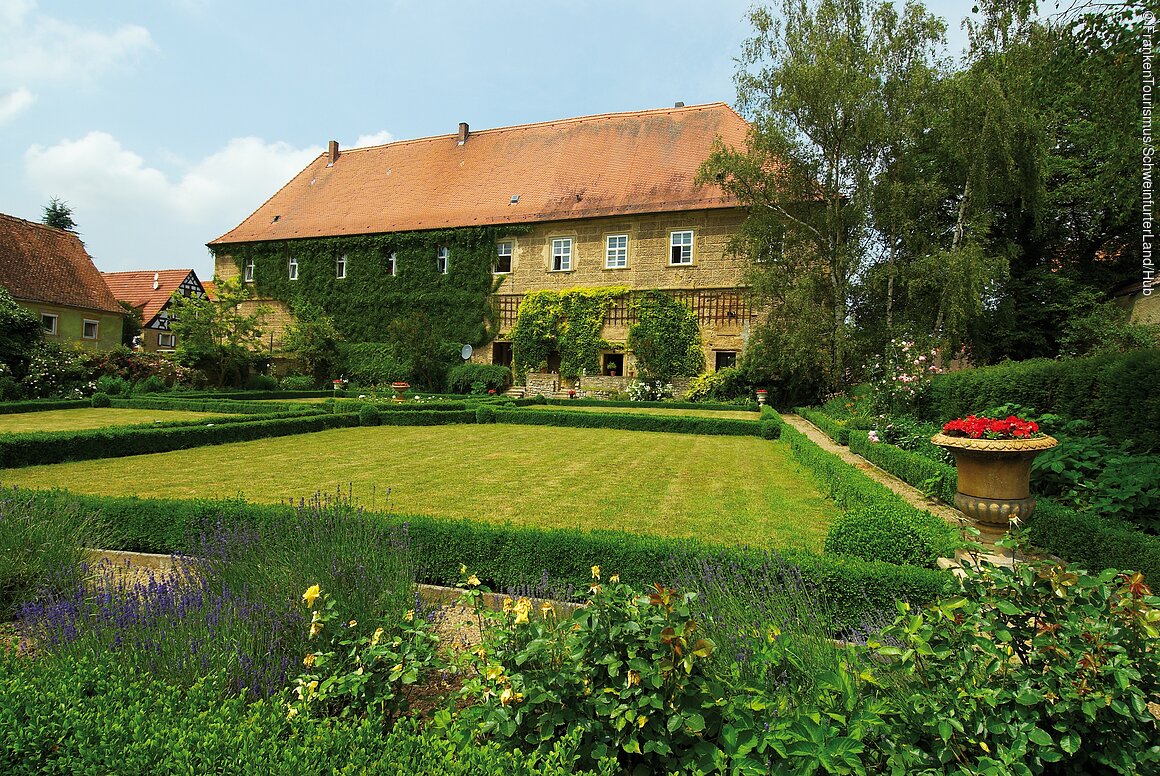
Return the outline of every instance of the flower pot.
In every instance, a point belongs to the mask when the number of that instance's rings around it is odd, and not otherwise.
[[[392,388],[395,392],[395,396],[392,401],[395,403],[401,403],[405,402],[405,391],[410,388],[409,383],[400,381],[391,383]]]
[[[757,389],[755,392],[757,401],[759,405],[765,405],[767,401],[767,389]]]
[[[1021,439],[976,439],[938,434],[931,438],[932,443],[949,450],[955,457],[958,479],[955,506],[961,511],[984,525],[1005,528],[1013,518],[1023,520],[1035,512],[1036,502],[1030,494],[1029,478],[1032,461],[1039,453],[1056,446],[1057,441],[1049,436]]]

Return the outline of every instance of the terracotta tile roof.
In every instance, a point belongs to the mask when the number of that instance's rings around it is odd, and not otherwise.
[[[202,281],[202,286],[206,294],[209,299],[216,299],[216,285],[215,281]]]
[[[0,284],[18,300],[61,305],[120,314],[124,312],[111,292],[76,234],[0,213]]]
[[[141,310],[144,323],[148,324],[161,310],[181,284],[194,272],[190,269],[101,273],[116,298]],[[156,277],[157,287],[153,288]]]
[[[318,157],[241,224],[209,245],[335,235],[379,233],[493,224],[538,222],[600,216],[733,207],[739,204],[715,185],[694,186],[694,177],[718,136],[728,145],[741,146],[749,125],[723,102],[706,105],[582,117],[542,123],[470,132],[462,145],[453,134],[340,152],[333,165],[327,152]]]

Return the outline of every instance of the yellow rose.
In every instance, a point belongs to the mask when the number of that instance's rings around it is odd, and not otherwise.
[[[303,663],[306,667],[310,667],[314,666],[315,662],[315,653],[310,653],[305,656]]]
[[[372,637],[370,644],[372,647],[376,646],[379,642],[384,632],[383,627],[377,628]]]
[[[613,574],[610,578],[610,582],[614,584],[616,584],[620,582],[620,578],[619,574]]]
[[[545,601],[540,608],[541,615],[546,618],[550,616],[554,616],[555,612],[553,605],[549,602]]]
[[[314,584],[306,590],[302,597],[308,607],[313,607],[315,601],[321,593],[319,584]]]
[[[508,705],[512,703],[517,703],[523,700],[523,694],[516,692],[509,686],[504,689],[500,696],[501,705]]]
[[[514,606],[513,608],[516,614],[515,623],[516,624],[528,623],[528,617],[531,607],[531,602],[526,598],[521,598]]]
[[[404,620],[409,622],[414,620],[415,611],[412,609],[407,612],[404,617]]]
[[[475,587],[480,585],[481,583],[476,575],[472,574],[467,581],[467,585],[470,587]]]
[[[641,682],[641,675],[639,671],[635,670],[629,670],[627,677],[627,683],[628,687],[639,686]]]
[[[512,611],[513,605],[513,600],[509,597],[505,597],[503,601],[502,608],[503,613],[508,613]]]
[[[323,628],[323,624],[320,622],[313,622],[310,627],[309,635],[311,638],[315,637],[322,632]]]
[[[601,569],[600,565],[592,565],[591,570],[592,578],[598,580],[600,579]]]
[[[486,678],[490,681],[494,681],[502,676],[504,672],[504,669],[502,665],[494,665],[488,667],[485,673]]]
[[[357,626],[357,621],[353,619],[349,621],[348,626],[352,628],[356,626]]]

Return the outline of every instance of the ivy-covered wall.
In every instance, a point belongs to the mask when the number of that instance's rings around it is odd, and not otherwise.
[[[253,262],[253,286],[258,297],[292,304],[300,299],[316,303],[332,316],[345,339],[354,342],[393,342],[417,326],[444,343],[482,345],[494,338],[497,316],[490,296],[497,287],[492,271],[497,241],[514,233],[513,227],[482,227],[392,234],[334,237],[223,246],[217,252],[228,256],[241,275],[249,262]],[[437,250],[448,248],[448,273],[437,271]],[[338,257],[345,257],[345,278],[338,278]],[[290,258],[297,263],[297,279],[290,279]],[[388,268],[393,254],[395,269],[393,276]]]
[[[521,374],[544,367],[553,351],[560,356],[560,374],[567,378],[578,377],[584,370],[598,375],[600,371],[599,357],[602,350],[612,347],[601,335],[606,313],[612,300],[630,293],[627,287],[618,286],[603,288],[579,288],[560,291],[537,291],[525,295],[519,307],[516,324],[510,334],[516,371]]]

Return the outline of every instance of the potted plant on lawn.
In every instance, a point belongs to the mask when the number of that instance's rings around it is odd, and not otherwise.
[[[1033,460],[1039,453],[1056,446],[1057,440],[1039,431],[1037,423],[1012,416],[1004,419],[970,416],[945,423],[942,433],[933,436],[931,442],[950,451],[955,457],[958,479],[955,506],[967,515],[986,525],[1006,528],[1012,518],[1025,519],[1034,512],[1036,503],[1030,492],[1030,468]]]
[[[396,403],[401,403],[405,402],[405,391],[410,387],[409,383],[402,381],[396,381],[391,384],[392,389],[395,391],[395,396],[392,400]]]

